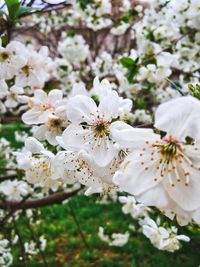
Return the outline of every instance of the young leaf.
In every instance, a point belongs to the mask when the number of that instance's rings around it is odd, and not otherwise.
[[[19,6],[18,11],[17,9],[16,16],[18,17],[22,15],[23,14],[29,13],[34,9],[32,7],[24,6]]]
[[[120,63],[125,67],[128,68],[134,64],[135,64],[135,61],[133,59],[126,57],[124,57],[120,59]]]
[[[20,1],[18,0],[5,0],[6,5],[8,10],[9,16],[10,19],[13,20],[15,19],[20,5]]]

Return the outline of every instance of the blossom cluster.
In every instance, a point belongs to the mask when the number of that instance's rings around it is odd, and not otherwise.
[[[4,48],[0,43],[0,89],[1,87],[0,96],[0,114],[3,114],[10,110],[13,112],[18,112],[24,110],[24,105],[22,105],[18,111],[19,104],[27,104],[26,95],[32,94],[32,90],[36,88],[43,88],[44,84],[48,80],[50,76],[51,64],[51,60],[48,56],[48,48],[44,46],[37,52],[33,46],[31,45],[26,46],[22,43],[18,41],[12,41]]]
[[[121,1],[120,5],[116,6],[109,0],[93,0],[90,4],[80,1],[71,0],[68,8],[53,12],[48,16],[32,15],[30,20],[25,20],[16,25],[16,29],[23,26],[32,28],[34,24],[45,40],[49,40],[48,47],[43,45],[46,41],[41,44],[32,37],[25,35],[15,37],[7,44],[0,43],[0,118],[3,122],[10,118],[18,116],[24,124],[24,133],[15,132],[15,139],[25,145],[13,152],[5,138],[0,139],[0,167],[3,171],[1,176],[5,176],[0,183],[0,194],[2,201],[22,201],[30,196],[35,200],[58,191],[67,192],[81,187],[87,196],[97,193],[104,196],[111,194],[120,195],[119,200],[123,205],[122,210],[124,214],[129,214],[133,220],[137,220],[143,233],[157,249],[173,252],[181,247],[180,241],[190,241],[187,236],[177,234],[179,229],[170,225],[165,226],[153,219],[154,213],[159,211],[159,216],[165,216],[183,226],[191,224],[200,225],[200,182],[199,178],[200,168],[200,129],[199,118],[200,106],[199,65],[200,61],[199,46],[200,42],[199,17],[199,0],[173,1],[152,0],[150,4],[138,1],[137,5],[128,0]],[[111,246],[122,246],[128,242],[129,233],[122,234],[116,233],[110,237],[104,233],[104,228],[99,227],[99,237]],[[30,255],[39,253],[35,241],[25,242],[25,252]],[[42,249],[46,247],[46,240],[41,236]],[[7,247],[7,243],[2,243],[3,249]]]

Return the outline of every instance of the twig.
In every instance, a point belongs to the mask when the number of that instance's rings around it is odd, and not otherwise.
[[[26,199],[22,201],[16,201],[12,200],[4,201],[0,201],[0,208],[6,210],[12,210],[10,211],[24,209],[37,208],[55,204],[58,204],[71,197],[79,192],[82,188],[82,187],[78,189],[68,193],[62,192],[54,193],[46,197],[38,199],[30,199],[28,200]]]
[[[81,238],[85,247],[89,252],[90,254],[91,252],[91,250],[88,244],[84,234],[82,230],[79,222],[74,211],[72,206],[71,205],[69,201],[68,205],[70,209],[71,214],[77,227]]]
[[[28,267],[27,258],[25,249],[24,245],[23,240],[20,233],[16,223],[15,220],[14,216],[13,215],[13,222],[16,233],[19,239],[19,241],[21,252],[22,260],[23,258],[24,267]]]

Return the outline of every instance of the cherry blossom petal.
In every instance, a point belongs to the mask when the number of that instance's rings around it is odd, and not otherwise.
[[[118,152],[117,148],[113,147],[113,146],[112,142],[108,143],[110,141],[103,140],[99,146],[97,144],[91,152],[94,158],[95,163],[101,167],[108,165],[113,159],[116,155],[117,157]]]
[[[139,151],[135,151],[130,154],[122,164],[119,172],[117,172],[114,176],[113,180],[116,185],[119,185],[122,190],[129,193],[134,195],[137,196],[152,188],[156,186],[159,182],[154,180],[156,176],[157,171],[156,170],[156,164],[153,162],[149,162],[149,159],[146,163],[144,159],[144,165],[143,163],[139,157]]]
[[[170,199],[168,195],[162,186],[158,185],[150,189],[145,192],[144,192],[140,195],[136,196],[137,200],[144,204],[149,206],[153,206],[157,207],[161,209],[166,207],[167,206],[168,206]]]
[[[164,183],[164,187],[171,198],[182,208],[187,211],[191,211],[200,208],[200,200],[199,195],[200,181],[199,177],[200,175],[200,171],[196,170],[192,170],[192,167],[190,170],[190,180],[187,186],[186,187],[185,182],[183,179],[179,182],[174,182],[175,186],[171,186],[169,182],[165,181]],[[182,174],[181,177],[184,177],[184,174]]]
[[[77,95],[77,96],[70,98],[67,107],[67,115],[69,120],[73,123],[78,123],[85,122],[92,123],[92,122],[97,115],[97,107],[95,102],[94,101],[94,100],[87,96],[81,95]]]
[[[98,107],[100,117],[102,117],[105,119],[103,120],[111,121],[113,117],[114,118],[118,117],[118,113],[120,102],[119,96],[118,96],[117,92],[113,91],[109,94],[109,95],[103,98],[102,99]]]
[[[41,112],[38,108],[34,108],[30,110],[29,110],[25,113],[22,115],[22,119],[24,123],[29,124],[38,124],[47,122],[49,115],[50,115],[53,113],[49,110],[48,110],[42,113]]]
[[[44,151],[44,146],[36,139],[33,137],[28,137],[25,142],[25,148],[32,153],[40,153],[43,149]]]
[[[57,140],[59,145],[65,149],[71,149],[77,151],[78,151],[82,148],[84,148],[84,142],[83,144],[84,137],[87,131],[88,130],[84,130],[81,126],[71,125],[66,128],[61,137],[57,136],[56,139]]]
[[[48,95],[49,101],[53,103],[58,102],[56,101],[62,100],[63,94],[61,90],[53,89],[55,90],[50,91],[50,93]]]
[[[176,137],[180,140],[184,141],[185,137],[189,136],[196,139],[196,140],[200,140],[200,122],[199,118],[200,110],[200,101],[193,97],[189,96],[177,98],[164,103],[159,106],[155,113],[155,127],[163,131],[167,132],[167,134]]]
[[[144,141],[150,141],[154,142],[156,140],[160,138],[159,135],[154,134],[152,129],[148,129],[134,128],[131,126],[121,121],[115,121],[117,122],[113,122],[110,126],[111,134],[114,140],[116,140],[121,146],[128,147],[133,147],[136,149],[142,147],[140,146],[146,142]]]

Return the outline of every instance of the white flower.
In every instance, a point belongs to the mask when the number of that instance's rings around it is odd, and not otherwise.
[[[113,91],[107,96],[102,99],[97,107],[96,103],[89,96],[78,95],[69,99],[67,107],[67,117],[72,123],[63,133],[62,137],[57,137],[58,142],[63,148],[68,149],[77,150],[83,149],[87,151],[91,154],[96,164],[102,167],[110,163],[117,155],[119,151],[118,145],[116,147],[115,141],[112,137],[112,120],[117,118],[119,114],[119,103],[120,105],[119,97],[117,93]]]
[[[124,204],[122,208],[123,213],[126,214],[130,214],[133,218],[146,217],[148,216],[148,212],[150,212],[150,208],[140,203],[136,203],[136,201],[134,197],[133,196],[129,196],[125,197],[126,196],[120,196],[119,199],[120,202]]]
[[[47,240],[43,237],[45,236],[40,236],[39,240],[40,244],[40,248],[43,252],[45,249],[47,244]]]
[[[5,240],[0,234],[0,266],[5,267],[11,266],[13,262],[13,257],[10,251],[10,250],[9,246],[8,248],[9,242],[6,238]]]
[[[93,96],[98,96],[99,100],[100,100],[105,97],[109,95],[112,91],[112,87],[108,80],[106,79],[101,80],[100,82],[98,77],[95,77],[93,83],[93,87],[91,91],[90,90],[90,95]]]
[[[105,51],[101,53],[100,56],[96,57],[96,59],[91,65],[92,70],[96,76],[97,76],[101,77],[106,76],[110,74],[111,76],[113,73],[113,60],[112,55]]]
[[[54,115],[56,113],[56,109],[60,107],[62,99],[62,91],[56,89],[51,91],[48,95],[42,90],[36,90],[34,93],[34,97],[30,98],[29,102],[29,106],[32,108],[26,112],[22,115],[22,120],[27,124],[39,124],[47,122],[50,115]]]
[[[131,8],[131,4],[129,0],[123,0],[122,2],[122,6],[120,7],[120,11],[123,12],[128,12]]]
[[[51,61],[49,57],[48,56],[48,48],[44,46],[40,48],[39,52],[34,51],[32,47],[27,47],[24,53],[26,57],[26,64],[23,65],[20,69],[16,76],[16,77],[15,81],[16,85],[23,87],[28,86],[36,88],[42,88],[44,85],[45,81],[47,81],[49,77],[49,73],[51,68]]]
[[[57,136],[61,136],[64,128],[66,128],[67,124],[67,122],[65,118],[60,116],[50,115],[49,114],[48,121],[43,125],[39,126],[35,126],[34,131],[34,137],[41,141],[47,140],[51,145],[57,145],[58,143],[56,139]]]
[[[112,183],[112,178],[115,172],[118,168],[121,161],[121,159],[114,159],[111,163],[104,167],[100,167],[96,165],[90,155],[83,151],[78,152],[68,151],[64,151],[58,152],[55,158],[54,162],[59,175],[67,184],[72,184],[76,182],[79,182],[87,187],[85,194],[88,195],[96,193],[106,193],[116,191],[117,187]]]
[[[116,27],[111,29],[111,33],[114,35],[118,35],[116,36],[124,34],[130,25],[128,23],[122,22]]]
[[[114,138],[122,145],[130,147],[133,151],[123,162],[119,172],[115,176],[114,180],[119,187],[124,191],[133,194],[137,200],[149,206],[155,206],[163,210],[170,210],[177,215],[180,224],[187,224],[192,218],[198,223],[200,223],[200,218],[198,210],[200,209],[199,189],[200,185],[199,175],[200,171],[200,157],[199,152],[200,148],[200,144],[198,143],[200,126],[198,115],[200,111],[200,102],[192,97],[182,97],[177,99],[167,102],[159,107],[155,115],[156,119],[155,126],[160,129],[167,132],[167,135],[163,138],[149,129],[135,129],[127,126],[122,129],[122,122],[115,122],[116,126],[118,125],[118,130],[113,131]],[[188,135],[196,141],[194,144],[187,144],[185,140]]]
[[[23,52],[25,48],[25,46],[19,42],[15,41],[12,41],[4,48],[0,46],[0,79],[12,79],[14,75],[16,75],[18,71],[26,62],[26,58]]]
[[[21,131],[15,131],[14,135],[15,133],[15,140],[18,142],[25,142],[26,138],[27,140],[28,134],[28,133]]]
[[[98,3],[100,3],[100,5],[97,9],[96,12],[97,16],[101,16],[105,14],[110,14],[112,8],[111,1],[109,0],[102,0]]]
[[[24,92],[23,88],[19,87],[14,85],[15,86],[12,86],[9,90],[9,95],[8,93],[7,98],[5,102],[5,106],[8,108],[15,108],[19,105],[20,101],[20,95],[24,93]]]
[[[58,171],[56,167],[55,159],[55,155],[51,152],[44,149],[43,145],[33,137],[30,137],[26,139],[24,151],[20,152],[16,152],[18,166],[25,171],[25,178],[29,183],[34,184],[41,186],[47,191],[50,187],[54,192],[58,188],[61,183],[61,178]]]
[[[25,242],[24,244],[24,248],[26,253],[32,255],[37,255],[39,253],[39,249],[37,248],[37,244],[32,240],[28,242]]]
[[[78,63],[85,61],[86,59],[89,55],[89,47],[86,43],[84,39],[81,35],[76,35],[72,37],[66,36],[67,35],[63,33],[63,36],[64,40],[59,42],[58,47],[58,51],[62,56],[63,58],[67,59],[68,62],[75,65]]]
[[[8,92],[8,87],[5,81],[6,80],[0,80],[0,99],[2,99],[6,96],[8,95],[9,91]]]
[[[46,3],[53,4],[59,4],[64,2],[66,1],[60,0],[45,0]]]
[[[142,66],[139,71],[138,78],[138,80],[142,80],[146,79],[150,82],[155,83],[159,83],[165,79],[165,78],[169,77],[172,71],[171,71],[169,67],[165,65],[163,66],[157,66],[153,64],[148,64],[146,67]]]
[[[131,120],[131,121],[135,123],[135,122],[140,123],[147,124],[151,124],[152,122],[152,118],[150,114],[148,114],[146,110],[142,109],[137,109],[137,111],[136,109],[132,115]]]
[[[190,238],[184,235],[177,235],[177,228],[173,227],[168,229],[166,229],[163,227],[159,227],[153,220],[149,218],[145,218],[145,219],[140,221],[141,226],[142,224],[142,229],[143,233],[146,237],[150,239],[151,243],[157,248],[160,250],[168,251],[169,252],[173,252],[176,250],[180,249],[181,245],[180,240],[187,242],[189,242]]]
[[[0,184],[0,192],[4,194],[9,200],[21,200],[23,196],[25,196],[32,192],[32,190],[28,185],[26,182],[22,181],[12,180],[14,181],[7,180],[9,181],[5,181]]]
[[[107,235],[104,233],[104,228],[100,226],[99,228],[98,235],[101,240],[109,244],[109,246],[114,246],[121,247],[125,245],[128,241],[129,237],[129,233],[127,231],[125,234],[117,233],[113,233],[111,236],[111,238]]]

